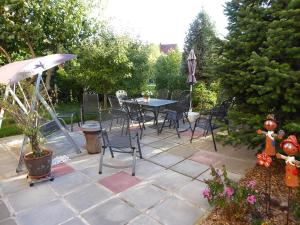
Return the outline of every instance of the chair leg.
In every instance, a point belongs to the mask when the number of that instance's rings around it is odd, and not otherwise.
[[[192,141],[196,127],[197,121],[196,121],[194,125],[194,129],[193,127],[191,136],[190,143],[192,143]]]
[[[142,153],[139,139],[137,139],[137,144],[140,157],[140,159],[143,159],[143,157]],[[138,137],[137,136],[137,138],[138,138]]]
[[[166,121],[166,118],[165,118],[162,125],[160,130],[159,133],[159,135],[162,131]],[[158,127],[158,124],[157,125]]]
[[[211,123],[210,122],[210,127],[213,140],[214,148],[216,152],[217,150],[217,149],[215,141],[214,134]]]
[[[104,155],[106,147],[104,146],[102,146],[102,151],[100,155],[99,170],[99,174],[102,174],[103,160]]]
[[[135,176],[135,172],[136,162],[136,148],[132,148],[133,152],[133,159],[132,172],[132,176]]]
[[[179,125],[179,121],[178,120],[174,121],[175,123],[175,127],[178,137],[179,139],[180,137],[179,130],[178,129]]]

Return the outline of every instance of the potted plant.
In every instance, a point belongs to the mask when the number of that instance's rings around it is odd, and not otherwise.
[[[41,178],[46,177],[50,174],[51,170],[52,158],[52,151],[48,150],[41,146],[41,142],[42,140],[39,131],[39,127],[40,129],[39,123],[40,117],[37,111],[31,111],[27,114],[22,111],[22,109],[15,104],[12,104],[8,101],[0,101],[0,107],[4,109],[15,121],[18,127],[22,130],[23,134],[29,138],[30,146],[30,152],[24,155],[24,159],[25,165],[28,171],[28,177],[32,179],[37,179]]]
[[[150,90],[146,90],[142,92],[143,98],[144,96],[144,101],[147,102],[150,100],[150,96],[153,94]]]

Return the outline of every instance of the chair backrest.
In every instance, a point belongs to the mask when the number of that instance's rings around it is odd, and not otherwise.
[[[116,109],[120,109],[121,107],[121,105],[118,98],[115,96],[108,96],[108,98],[111,108]]]
[[[118,99],[120,103],[121,104],[122,104],[122,100],[128,99],[128,96],[126,91],[124,90],[120,90],[116,91],[116,96]]]
[[[98,94],[86,93],[84,93],[83,96],[83,103],[82,105],[84,113],[95,113],[100,111],[101,110],[99,101],[99,97]]]
[[[157,90],[157,93],[156,98],[161,99],[168,99],[169,90],[167,89],[161,89]]]
[[[220,105],[215,106],[211,111],[211,116],[216,118],[222,121],[225,121],[226,119],[226,118],[228,111],[229,108],[232,104],[232,100],[227,100],[223,101]]]
[[[173,90],[171,96],[171,100],[179,100],[181,95],[183,91],[184,90],[175,89],[177,90]]]
[[[128,115],[131,120],[136,120],[138,118],[142,117],[143,113],[142,115],[141,107],[138,103],[137,100],[133,100],[133,102],[124,102],[124,106],[125,110],[126,111]]]

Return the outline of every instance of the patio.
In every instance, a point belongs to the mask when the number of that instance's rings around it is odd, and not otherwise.
[[[158,136],[155,128],[147,127],[141,140],[144,159],[137,161],[136,176],[131,177],[131,168],[120,170],[104,167],[103,174],[98,175],[99,154],[90,155],[85,151],[80,154],[76,154],[72,147],[60,133],[50,137],[47,142],[47,146],[51,149],[60,149],[60,155],[67,155],[72,159],[67,162],[53,167],[52,171],[56,179],[52,182],[43,182],[29,188],[25,174],[16,175],[15,171],[18,155],[18,147],[21,143],[23,137],[21,136],[0,139],[0,225],[23,224],[31,225],[40,224],[46,225],[51,224],[95,224],[108,225],[119,224],[138,225],[142,224],[161,225],[191,225],[204,219],[210,210],[207,200],[203,198],[202,191],[206,186],[203,180],[210,177],[209,164],[219,168],[224,164],[229,172],[229,177],[235,180],[240,179],[247,170],[255,165],[256,161],[254,152],[241,147],[222,146],[218,143],[218,152],[214,151],[211,136],[199,138],[190,143],[190,131],[181,133],[181,139],[178,138],[175,129],[164,129],[163,133]],[[74,132],[70,134],[80,146],[84,147],[85,139],[80,129],[75,127]],[[115,155],[121,161],[126,161],[127,155]],[[105,154],[105,161],[111,160],[109,154]]]

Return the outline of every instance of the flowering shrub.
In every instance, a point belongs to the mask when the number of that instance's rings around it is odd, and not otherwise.
[[[149,90],[146,90],[141,93],[144,97],[148,97],[154,94]]]
[[[241,220],[245,218],[246,215],[252,215],[257,214],[257,209],[260,201],[260,197],[255,189],[256,185],[256,181],[251,181],[245,186],[240,186],[235,182],[228,178],[226,169],[223,167],[222,171],[217,170],[211,166],[211,174],[213,178],[205,181],[208,186],[208,188],[204,190],[202,194],[208,201],[211,206],[219,207],[222,211],[227,219],[231,221]]]

